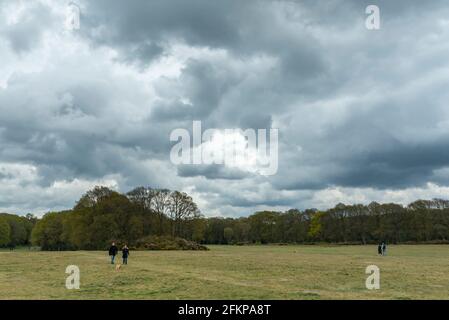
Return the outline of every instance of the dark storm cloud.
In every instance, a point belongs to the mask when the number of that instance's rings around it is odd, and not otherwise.
[[[231,87],[235,87],[239,80],[235,74],[224,68],[206,61],[189,60],[185,68],[183,68],[180,78],[172,83],[168,82],[166,85],[170,87],[172,85],[177,91],[173,92],[169,92],[167,98],[174,97],[179,97],[175,101],[157,106],[153,112],[153,120],[182,119],[205,119],[219,106],[220,100]],[[188,103],[183,103],[180,98],[188,98]]]
[[[317,41],[306,32],[304,24],[299,17],[289,17],[289,11],[303,10],[299,2],[280,2],[262,1],[242,2],[237,0],[214,2],[204,0],[184,1],[180,0],[170,1],[142,1],[128,3],[117,1],[104,1],[86,2],[86,10],[84,17],[87,28],[81,29],[81,34],[90,39],[94,44],[110,46],[116,48],[129,59],[137,59],[148,62],[162,54],[164,44],[170,41],[179,41],[195,46],[227,50],[236,55],[234,59],[240,59],[251,55],[266,53],[280,58],[282,76],[292,81],[306,82],[308,76],[316,75],[325,70],[324,61],[321,60],[322,55],[316,53],[321,49]],[[213,69],[202,62],[190,65],[185,74],[195,73],[203,77]],[[283,29],[288,22],[298,23],[298,30]],[[271,11],[282,9],[280,14]]]
[[[139,0],[127,3],[120,1],[106,1],[86,2],[86,11],[84,18],[88,28],[82,32],[89,37],[96,43],[109,45],[123,49],[130,46],[144,53],[148,40],[152,41],[153,46],[159,47],[172,38],[179,38],[188,42],[193,45],[226,46],[239,40],[239,29],[235,26],[240,20],[233,15],[245,9],[248,5],[239,1],[215,2],[196,0],[187,2],[179,0],[166,2],[162,0],[150,1]],[[130,58],[137,59],[150,60],[157,55],[136,55],[130,54]]]

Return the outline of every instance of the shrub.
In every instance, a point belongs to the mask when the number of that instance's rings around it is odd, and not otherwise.
[[[175,238],[167,236],[149,236],[140,239],[137,241],[136,248],[140,249],[153,250],[210,250],[205,246],[201,245],[195,242],[191,241],[181,238]]]

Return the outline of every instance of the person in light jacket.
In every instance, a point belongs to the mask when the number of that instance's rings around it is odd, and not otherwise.
[[[386,256],[387,251],[387,247],[385,242],[383,242],[382,245],[382,255]]]

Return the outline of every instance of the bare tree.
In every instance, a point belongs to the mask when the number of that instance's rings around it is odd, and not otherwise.
[[[170,195],[170,217],[172,220],[172,236],[181,235],[183,221],[197,217],[199,214],[199,210],[196,204],[190,196],[183,192],[173,191]]]
[[[157,192],[158,191],[149,187],[138,187],[127,193],[127,196],[130,201],[137,204],[141,206],[146,210],[152,210],[153,208],[154,202],[153,200]]]
[[[170,190],[166,189],[155,189],[154,194],[152,198],[152,207],[158,215],[159,219],[159,230],[160,234],[162,234],[164,230],[163,224],[164,220],[164,216],[169,216],[170,210]]]

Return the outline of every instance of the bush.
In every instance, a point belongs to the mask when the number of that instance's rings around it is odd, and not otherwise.
[[[165,236],[150,236],[139,239],[136,246],[138,249],[155,250],[210,250],[205,246],[201,245],[195,242],[191,241],[181,238],[176,238]]]

